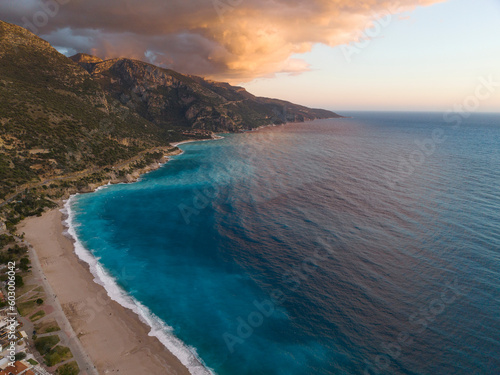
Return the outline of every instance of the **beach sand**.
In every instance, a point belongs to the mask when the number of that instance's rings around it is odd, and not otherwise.
[[[33,247],[38,257],[44,274],[73,329],[87,354],[100,374],[115,373],[128,375],[145,374],[161,375],[166,374],[189,374],[189,372],[174,355],[167,350],[156,337],[147,336],[151,329],[145,324],[141,322],[136,314],[110,299],[103,287],[96,284],[87,264],[81,261],[74,252],[73,240],[63,235],[62,213],[57,209],[45,213],[40,217],[29,217],[19,225],[18,230],[25,233],[25,238]]]

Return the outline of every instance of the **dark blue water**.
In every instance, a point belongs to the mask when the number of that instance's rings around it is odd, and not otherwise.
[[[195,351],[207,367],[220,375],[271,374],[499,374],[500,366],[500,115],[474,114],[459,124],[446,122],[441,114],[393,113],[356,113],[352,119],[325,120],[263,129],[257,132],[228,135],[221,141],[191,143],[180,146],[186,152],[135,184],[112,186],[92,194],[80,195],[72,203],[79,238],[123,289],[135,298],[142,314],[156,320],[156,332],[197,373],[203,372],[186,353]]]

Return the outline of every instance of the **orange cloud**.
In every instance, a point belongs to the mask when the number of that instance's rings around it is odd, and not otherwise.
[[[245,80],[271,75],[279,72],[296,74],[310,69],[306,63],[292,56],[310,51],[314,44],[320,43],[332,46],[348,43],[358,38],[361,31],[369,26],[374,18],[411,10],[418,6],[430,5],[444,0],[367,0],[361,1],[335,0],[107,0],[16,0],[16,2],[1,2],[0,13],[7,21],[22,24],[34,20],[35,14],[44,10],[42,5],[52,2],[58,5],[57,11],[38,32],[53,45],[78,52],[92,52],[103,58],[124,56],[148,61],[186,73],[197,74],[220,79]]]

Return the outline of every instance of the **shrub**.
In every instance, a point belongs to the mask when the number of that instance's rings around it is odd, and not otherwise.
[[[61,346],[56,346],[54,349],[50,350],[50,352],[44,357],[48,366],[53,366],[57,364],[67,360],[73,357],[73,356],[69,348]]]
[[[78,375],[80,371],[78,366],[76,362],[72,361],[59,367],[56,372],[59,375]]]
[[[45,311],[41,310],[31,316],[30,319],[33,323],[34,322],[40,319],[45,316]]]
[[[22,359],[26,358],[26,353],[24,352],[20,352],[15,354],[15,360],[18,361],[22,360]]]
[[[51,335],[53,336],[49,336],[38,338],[35,341],[35,347],[40,354],[45,355],[49,353],[50,351],[60,340],[59,336],[55,335]]]
[[[15,282],[17,287],[21,287],[24,286],[24,282],[22,276],[18,275],[15,275]]]

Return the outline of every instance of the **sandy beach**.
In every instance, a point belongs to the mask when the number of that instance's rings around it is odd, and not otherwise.
[[[33,247],[39,260],[43,272],[51,288],[85,351],[99,374],[115,373],[124,374],[152,374],[156,375],[169,374],[189,374],[189,372],[174,355],[167,350],[156,337],[147,336],[151,328],[142,323],[137,315],[109,298],[104,288],[94,282],[88,266],[78,258],[74,251],[73,241],[63,234],[62,214],[58,208],[45,213],[40,217],[30,217],[19,225],[18,230],[25,233],[25,238]],[[81,374],[95,373],[95,369],[87,372],[82,368]]]

